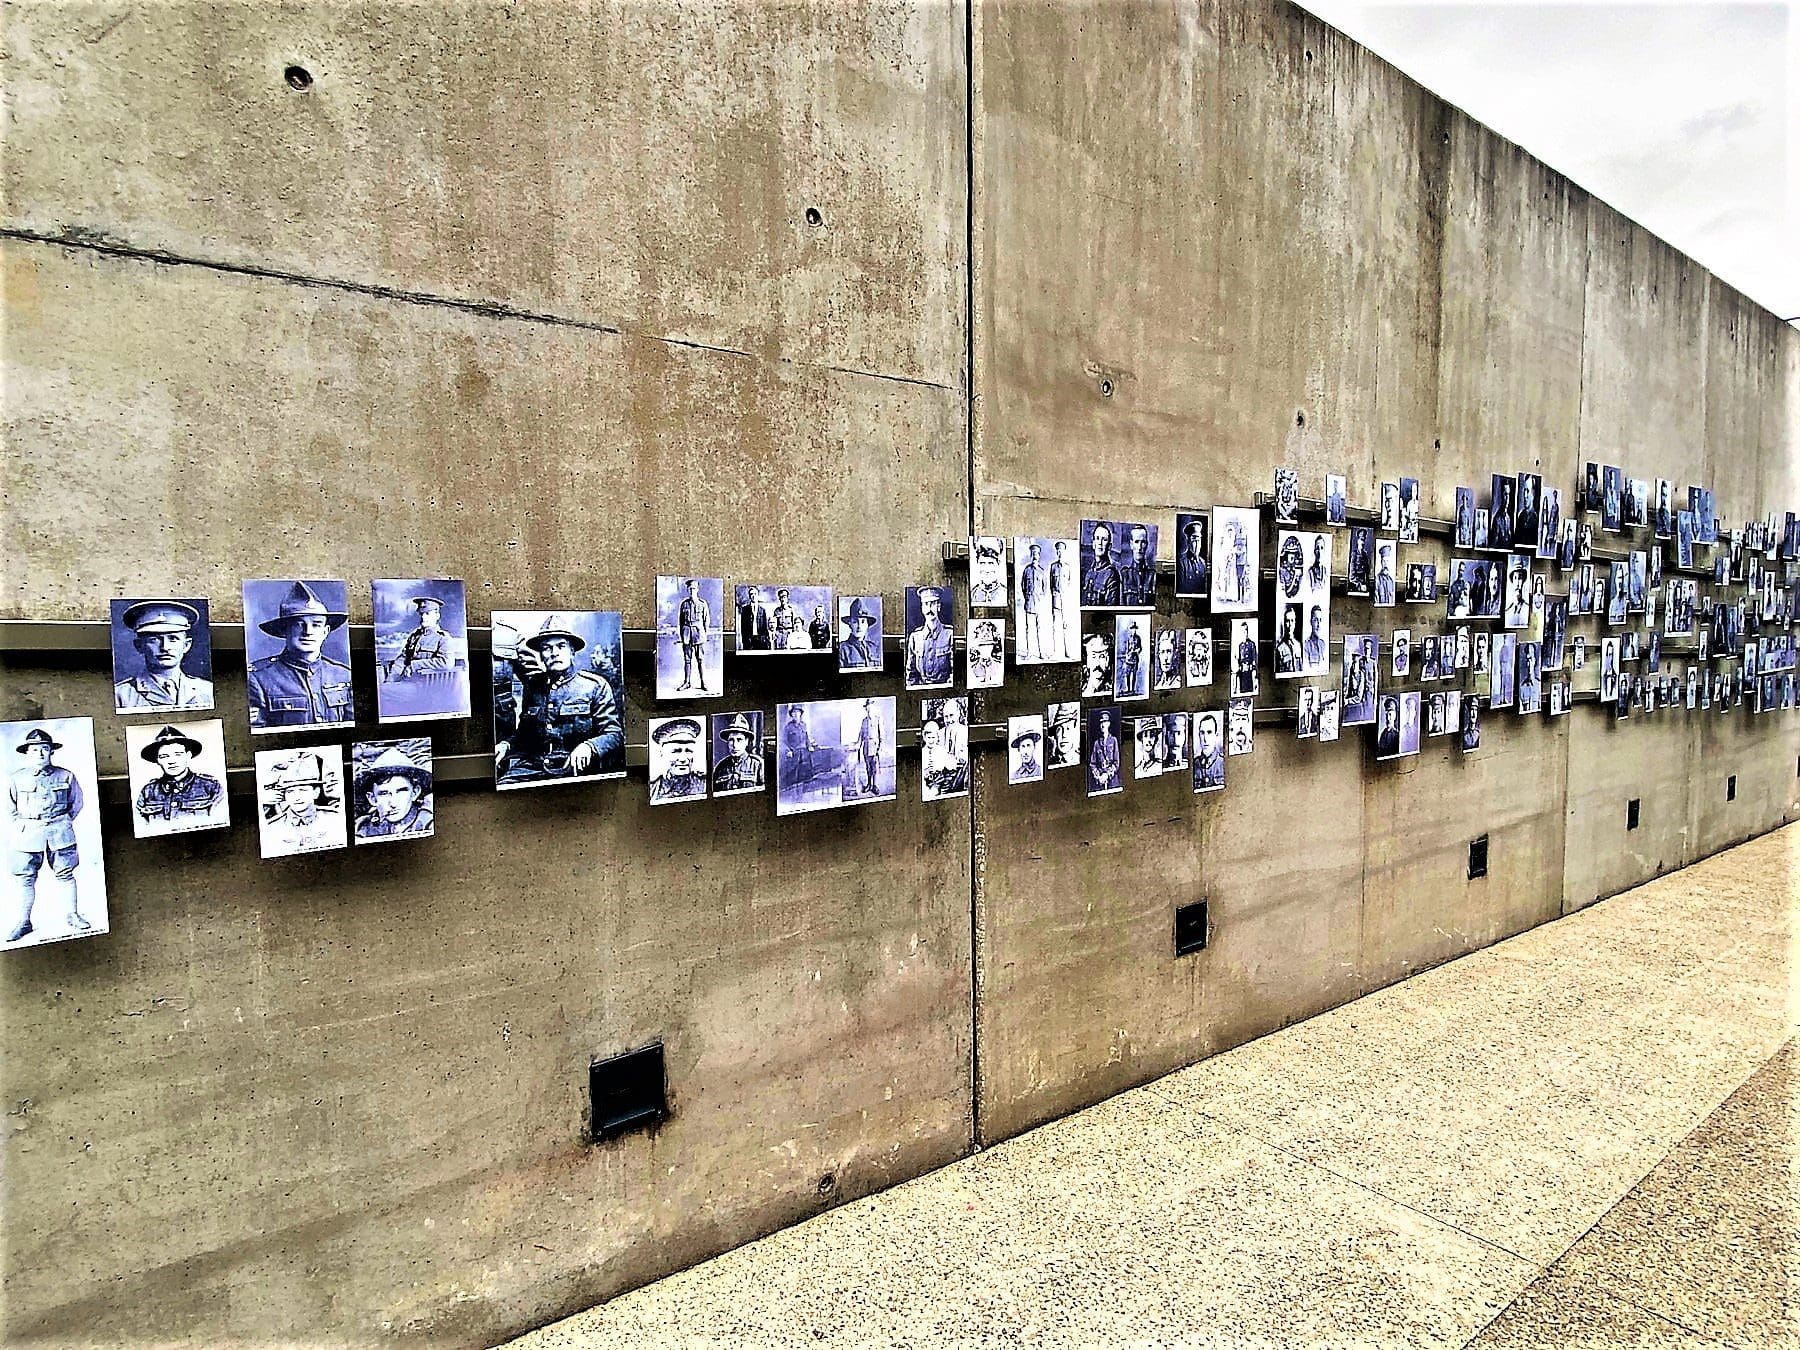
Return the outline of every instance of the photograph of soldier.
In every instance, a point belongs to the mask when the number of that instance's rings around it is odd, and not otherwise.
[[[1115,662],[1114,695],[1121,700],[1138,700],[1147,698],[1149,693],[1149,648],[1147,634],[1149,618],[1135,615],[1117,615],[1115,619]]]
[[[1455,734],[1460,730],[1462,717],[1461,708],[1464,697],[1463,692],[1456,690],[1445,691],[1446,706],[1444,734]]]
[[[342,746],[332,745],[256,752],[254,763],[259,813],[260,855],[265,859],[344,848],[348,844]]]
[[[710,720],[711,742],[711,789],[714,796],[719,797],[761,792],[765,785],[763,746],[763,713],[759,710],[713,714]]]
[[[1657,479],[1655,484],[1654,501],[1651,522],[1654,536],[1659,539],[1673,538],[1674,526],[1673,484],[1668,480]]]
[[[1582,484],[1580,508],[1583,513],[1596,514],[1601,510],[1601,477],[1599,464],[1594,461],[1586,461]]]
[[[1185,633],[1185,682],[1188,687],[1205,687],[1213,684],[1213,629],[1209,627],[1188,628]]]
[[[1008,606],[1006,556],[1006,540],[1001,536],[974,536],[970,544],[970,604],[972,608],[1004,608]]]
[[[1503,708],[1512,706],[1516,685],[1517,655],[1519,640],[1517,634],[1509,633],[1493,635],[1488,688],[1488,707]]]
[[[947,689],[954,684],[955,664],[955,615],[953,599],[947,586],[907,586],[905,601],[905,634],[903,656],[905,687],[910,690]]]
[[[1401,629],[1393,632],[1390,638],[1391,662],[1391,674],[1396,677],[1405,677],[1410,673],[1411,637],[1409,630]]]
[[[1645,611],[1647,602],[1647,557],[1644,551],[1632,551],[1629,556],[1628,611],[1632,613],[1640,613]]]
[[[1199,793],[1220,790],[1225,787],[1226,767],[1225,739],[1222,713],[1210,710],[1195,712],[1192,716],[1193,740],[1192,775],[1193,791]]]
[[[123,714],[210,710],[214,705],[208,600],[200,599],[114,599],[111,603],[111,635],[115,711]]]
[[[1696,542],[1704,544],[1715,544],[1720,540],[1713,490],[1690,486],[1689,491],[1689,506],[1696,516]]]
[[[838,635],[836,645],[839,672],[845,674],[880,672],[884,664],[882,628],[883,602],[880,596],[839,596],[837,600]]]
[[[1647,574],[1646,581],[1648,588],[1653,591],[1661,586],[1663,581],[1663,547],[1659,544],[1651,547],[1646,551],[1647,563]]]
[[[1384,482],[1380,485],[1379,496],[1379,529],[1384,534],[1398,536],[1402,526],[1402,516],[1399,484],[1394,482]]]
[[[1370,595],[1373,581],[1374,533],[1373,528],[1368,526],[1350,526],[1349,531],[1349,542],[1347,566],[1346,593],[1353,597],[1366,597]]]
[[[1407,603],[1435,603],[1437,596],[1436,565],[1429,563],[1410,563],[1408,567],[1406,597]]]
[[[1538,550],[1540,518],[1541,475],[1528,472],[1519,472],[1515,481],[1513,535],[1514,545],[1517,549],[1535,554]]]
[[[1081,694],[1083,698],[1111,697],[1115,675],[1113,634],[1106,632],[1088,632],[1083,639],[1083,665]]]
[[[655,662],[657,699],[715,698],[723,696],[723,581],[719,578],[658,575],[655,585],[656,658]]]
[[[1043,750],[1044,746],[1044,719],[1040,714],[1008,717],[1008,784],[1015,785],[1042,781],[1044,774]]]
[[[1342,721],[1345,726],[1371,724],[1375,719],[1375,706],[1377,687],[1378,638],[1373,634],[1350,634],[1345,637],[1342,668]]]
[[[1345,476],[1337,474],[1325,474],[1324,482],[1325,523],[1332,527],[1344,527],[1347,521],[1347,501]]]
[[[1482,631],[1475,633],[1471,665],[1471,674],[1478,676],[1485,676],[1489,674],[1490,668],[1491,642],[1489,633]]]
[[[372,583],[378,721],[385,722],[465,718],[471,714],[465,587],[458,579],[376,579]]]
[[[1478,550],[1485,550],[1489,547],[1490,521],[1490,513],[1487,507],[1477,507],[1475,514],[1473,547]]]
[[[1517,663],[1517,683],[1516,710],[1521,715],[1535,714],[1541,712],[1540,644],[1533,642],[1522,642],[1518,644]]]
[[[831,615],[836,613],[832,586],[789,584],[739,584],[734,587],[738,653],[752,655],[829,650],[832,644]]]
[[[1085,760],[1087,771],[1087,795],[1091,797],[1120,792],[1123,787],[1121,749],[1117,733],[1120,723],[1118,708],[1098,708],[1090,711],[1087,718],[1087,746]]]
[[[1164,735],[1164,724],[1161,716],[1152,715],[1130,718],[1133,741],[1133,775],[1135,779],[1145,779],[1160,776],[1165,768]]]
[[[1531,613],[1530,592],[1531,566],[1529,555],[1514,553],[1509,560],[1505,598],[1502,609],[1502,620],[1505,627],[1511,629],[1523,629],[1529,624]]]
[[[706,799],[709,787],[708,754],[711,739],[707,736],[704,715],[650,718],[647,725],[649,770],[649,803],[655,805]]]
[[[1298,493],[1298,470],[1284,466],[1274,469],[1274,495],[1273,499],[1275,520],[1278,525],[1292,525],[1298,523],[1299,500]]]
[[[1317,733],[1317,689],[1310,685],[1304,685],[1297,688],[1296,713],[1297,739],[1308,739],[1315,738]]]
[[[1253,747],[1254,725],[1254,701],[1249,698],[1228,699],[1226,721],[1227,755],[1234,756],[1251,753]]]
[[[1212,586],[1211,609],[1213,613],[1254,613],[1257,607],[1258,576],[1260,549],[1260,516],[1254,508],[1214,507],[1212,514]]]
[[[1471,487],[1459,486],[1455,490],[1455,518],[1454,547],[1461,549],[1475,548],[1474,539],[1475,492]]]
[[[10,949],[106,933],[108,918],[91,717],[31,720],[0,724],[0,740],[7,748],[6,844],[11,885],[3,918],[5,938],[0,948]]]
[[[432,837],[434,830],[432,747],[429,737],[354,743],[351,754],[353,833],[357,845]]]
[[[1547,684],[1547,703],[1549,715],[1553,717],[1566,714],[1570,707],[1570,686],[1568,680],[1557,680]]]
[[[1541,559],[1552,559],[1556,557],[1561,536],[1563,520],[1561,513],[1561,489],[1556,487],[1543,488],[1540,481],[1539,492],[1539,517],[1536,538],[1536,554]]]
[[[1392,607],[1396,602],[1396,544],[1386,541],[1379,541],[1376,550],[1376,569],[1373,587],[1373,604],[1377,607]]]
[[[1419,543],[1420,507],[1420,494],[1419,483],[1416,478],[1402,477],[1399,485],[1400,541],[1404,543]]]
[[[1587,644],[1585,637],[1577,636],[1572,639],[1570,646],[1570,669],[1576,671],[1585,669],[1586,651]]]
[[[1582,521],[1579,526],[1577,534],[1577,560],[1584,562],[1591,561],[1593,554],[1593,548],[1594,528],[1592,522]]]
[[[1190,739],[1190,714],[1186,712],[1168,712],[1163,715],[1163,740],[1164,768],[1168,771],[1182,770],[1187,768]]]
[[[246,689],[252,733],[350,726],[354,719],[344,582],[321,580],[246,580],[243,584],[247,670]]]
[[[1117,563],[1118,543],[1122,543],[1123,530],[1116,541],[1114,522],[1082,520],[1080,530],[1080,586],[1081,606],[1082,610],[1117,608],[1122,605],[1122,585]]]
[[[587,778],[622,778],[625,768],[625,702],[620,614],[614,611],[561,614],[537,611],[496,611],[492,614],[493,714],[496,788],[507,790]]]
[[[1470,666],[1472,650],[1471,630],[1465,626],[1456,628],[1455,632],[1453,664],[1446,664],[1444,672],[1448,675],[1453,671],[1467,670]]]
[[[1013,540],[1014,578],[1014,628],[1016,639],[1016,661],[1022,665],[1072,661],[1077,660],[1078,613],[1071,565],[1067,561],[1073,554],[1072,541],[1022,535]]]
[[[1480,700],[1472,694],[1465,694],[1461,700],[1460,735],[1460,748],[1465,754],[1479,749],[1481,743]]]
[[[1567,597],[1548,597],[1545,602],[1541,636],[1542,650],[1542,668],[1547,671],[1561,670],[1564,666],[1569,605]]]
[[[1557,545],[1556,556],[1557,564],[1560,570],[1566,572],[1574,568],[1577,558],[1579,531],[1579,522],[1571,516],[1563,521]]]
[[[1696,582],[1689,578],[1672,578],[1668,584],[1668,602],[1663,631],[1672,636],[1686,636],[1694,632],[1698,591]]]
[[[145,838],[229,826],[223,722],[216,719],[166,724],[158,731],[153,723],[126,728],[127,763],[133,807],[134,837]]]
[[[1626,483],[1626,493],[1624,509],[1624,522],[1627,528],[1641,528],[1649,523],[1648,501],[1650,489],[1648,479],[1629,479]]]
[[[1441,690],[1427,694],[1423,702],[1424,716],[1424,734],[1427,738],[1444,734],[1446,729],[1445,720],[1447,713],[1447,694]]]
[[[1151,684],[1154,691],[1163,692],[1179,689],[1183,686],[1184,668],[1183,634],[1180,629],[1153,627],[1152,634]]]
[[[1178,598],[1205,599],[1209,597],[1211,570],[1209,539],[1209,517],[1201,513],[1179,512],[1176,517],[1177,554],[1175,564],[1175,593]]]
[[[1051,770],[1077,767],[1081,762],[1081,706],[1077,701],[1048,704],[1046,722],[1046,767]]]
[[[1303,673],[1303,663],[1301,634],[1303,607],[1297,604],[1280,606],[1278,636],[1273,649],[1272,662],[1274,674],[1280,678],[1297,677]]]
[[[1624,525],[1623,506],[1624,491],[1622,470],[1617,466],[1604,464],[1602,471],[1601,524],[1603,530],[1616,533],[1621,531]]]
[[[778,816],[787,816],[896,798],[897,699],[889,696],[776,705],[777,742],[776,787]]]
[[[1612,625],[1621,625],[1626,622],[1629,591],[1629,565],[1623,561],[1616,561],[1609,564],[1609,581],[1607,589],[1607,622]]]
[[[1376,743],[1376,758],[1382,760],[1418,754],[1420,742],[1421,693],[1415,691],[1380,696],[1378,700]]]
[[[1259,620],[1252,618],[1240,618],[1231,620],[1230,630],[1231,674],[1231,693],[1235,696],[1252,696],[1260,692],[1258,669]]]
[[[1499,616],[1502,592],[1500,566],[1495,560],[1456,558],[1450,563],[1450,577],[1446,592],[1446,616],[1453,619],[1474,618],[1495,618]]]
[[[1496,551],[1510,551],[1514,541],[1516,480],[1510,475],[1496,473],[1491,475],[1491,485],[1487,547]]]
[[[968,715],[966,697],[930,698],[922,701],[920,738],[921,754],[921,794],[924,802],[968,795],[969,789]]]
[[[1321,742],[1330,742],[1338,739],[1341,711],[1341,694],[1336,688],[1321,688],[1318,692],[1318,730],[1317,739]]]
[[[1004,649],[1005,619],[971,617],[966,650],[966,682],[969,689],[993,689],[1004,685]]]
[[[1440,639],[1434,635],[1423,635],[1416,643],[1421,680],[1436,680],[1443,677]]]

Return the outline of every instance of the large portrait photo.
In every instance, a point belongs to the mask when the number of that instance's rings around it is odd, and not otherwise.
[[[382,723],[463,718],[471,715],[465,583],[456,579],[375,579],[372,585],[378,721]]]
[[[202,598],[180,599],[114,599],[111,603],[110,637],[113,661],[114,710],[121,714],[165,714],[213,709],[214,705],[209,601]]]
[[[1258,576],[1260,549],[1260,512],[1250,508],[1215,507],[1212,513],[1212,546],[1211,611],[1216,614],[1233,613],[1253,613],[1257,610]]]
[[[251,732],[257,734],[304,729],[347,727],[354,724],[345,583],[333,580],[245,580],[243,586],[247,670],[246,689]]]
[[[1207,600],[1210,593],[1211,562],[1210,551],[1210,519],[1207,514],[1198,512],[1178,512],[1176,518],[1175,593],[1178,598]]]
[[[0,723],[8,780],[5,806],[9,863],[2,949],[8,950],[106,933],[109,923],[92,719],[80,716]]]
[[[904,686],[909,690],[931,690],[949,688],[955,683],[955,618],[954,598],[946,585],[907,586],[905,597],[905,633],[903,651]]]
[[[358,845],[428,838],[434,834],[434,778],[432,744],[428,736],[353,743],[351,765],[353,836]]]
[[[714,714],[710,718],[711,750],[710,782],[713,797],[722,797],[762,792],[765,786],[764,735],[764,714],[760,709]]]
[[[777,704],[776,714],[776,775],[777,815],[786,816],[896,799],[897,700],[892,696]]]
[[[1014,538],[1014,594],[1015,661],[1021,665],[1076,662],[1079,658],[1080,619],[1079,550],[1074,540],[1054,537],[1020,536]]]
[[[831,586],[790,583],[737,584],[734,588],[734,610],[737,654],[755,656],[829,651],[833,644],[834,593]]]
[[[656,579],[654,600],[656,631],[656,695],[658,699],[720,697],[723,693],[724,586],[722,578],[659,575]]]
[[[1154,605],[1158,532],[1155,524],[1088,519],[1082,521],[1079,539],[1081,550],[1081,604],[1083,609],[1149,609]]]
[[[650,718],[647,725],[648,744],[649,802],[654,806],[707,799],[709,787],[708,754],[710,742],[703,715]]]
[[[968,701],[966,696],[922,699],[920,718],[921,800],[928,802],[969,795],[970,787],[968,724]]]
[[[1329,666],[1332,548],[1332,539],[1327,533],[1280,531],[1277,546],[1277,636],[1273,657],[1274,672],[1280,679],[1323,675]]]
[[[1349,726],[1369,724],[1375,722],[1378,679],[1378,637],[1373,634],[1350,634],[1344,638],[1341,687],[1342,699],[1342,725]]]
[[[126,729],[127,764],[133,810],[132,815],[134,837],[145,838],[230,826],[223,721],[207,720],[135,725]]]
[[[493,723],[496,788],[507,790],[585,779],[617,779],[625,774],[625,703],[621,617],[617,611],[564,612],[495,610],[492,615]]]

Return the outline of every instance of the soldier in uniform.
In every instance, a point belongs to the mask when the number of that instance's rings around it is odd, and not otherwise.
[[[871,607],[865,604],[863,597],[856,597],[851,601],[844,620],[848,634],[836,646],[840,671],[861,670],[879,670],[883,664],[880,635],[870,633],[876,617]]]
[[[418,625],[405,636],[401,653],[389,662],[386,673],[389,679],[405,679],[417,674],[450,671],[454,665],[454,654],[451,637],[441,626],[442,600],[432,595],[418,595],[409,600],[418,610]]]
[[[1084,571],[1081,581],[1081,602],[1084,607],[1119,607],[1123,602],[1120,572],[1113,562],[1110,550],[1111,529],[1105,522],[1096,522],[1091,537],[1092,562]]]
[[[1044,647],[1043,612],[1048,592],[1048,573],[1041,559],[1041,545],[1035,541],[1029,544],[1027,559],[1019,569],[1019,601],[1022,620],[1018,637],[1021,658],[1043,659],[1046,655]]]
[[[296,853],[343,845],[341,820],[336,819],[339,801],[328,789],[320,755],[298,750],[291,758],[275,765],[268,788],[275,795],[263,805],[267,831],[283,853]]]
[[[787,587],[777,589],[777,605],[771,617],[771,625],[773,632],[773,646],[775,650],[806,650],[808,645],[801,635],[805,630],[805,624],[799,612],[790,602],[790,592]]]
[[[433,784],[430,770],[416,763],[397,746],[390,745],[366,768],[357,773],[354,782],[356,798],[363,808],[355,820],[355,832],[359,839],[377,839],[431,834],[434,822],[431,800]]]
[[[1101,714],[1098,731],[1089,750],[1088,759],[1090,791],[1103,791],[1120,786],[1121,759],[1119,743],[1112,730],[1112,714],[1108,711]]]
[[[251,729],[348,725],[354,721],[350,667],[322,654],[327,635],[344,624],[348,615],[328,609],[304,582],[296,581],[281,603],[277,615],[258,624],[260,631],[284,641],[283,651],[250,664],[246,679]]]
[[[905,684],[908,689],[944,687],[953,683],[954,634],[942,623],[942,593],[935,587],[921,587],[917,593],[922,619],[921,626],[908,633],[905,642]]]
[[[66,886],[68,901],[67,929],[87,932],[93,926],[80,914],[76,871],[80,863],[74,824],[85,803],[80,783],[72,771],[54,763],[54,752],[62,748],[44,728],[33,728],[14,749],[26,758],[25,766],[10,773],[7,804],[11,837],[10,852],[11,871],[19,883],[21,906],[19,921],[4,940],[9,943],[18,942],[34,931],[32,918],[39,872],[45,867]]]
[[[575,669],[573,657],[587,646],[585,639],[550,616],[541,630],[518,643],[522,655],[516,662],[523,690],[515,725],[509,738],[495,744],[497,779],[502,786],[556,777],[601,773],[621,769],[624,741],[621,709],[609,681],[594,673]]]
[[[679,717],[663,721],[654,731],[652,741],[662,748],[663,771],[651,780],[649,797],[652,804],[705,798],[709,781],[705,773],[696,769],[695,762],[703,731],[701,723],[695,718]]]
[[[127,607],[120,619],[133,633],[133,646],[145,662],[143,672],[114,685],[115,709],[120,713],[155,710],[205,710],[215,705],[212,682],[191,677],[182,668],[182,661],[193,646],[193,630],[201,620],[197,609],[175,601],[144,601]]]
[[[1073,767],[1078,761],[1080,724],[1077,706],[1073,704],[1059,704],[1056,708],[1048,728],[1050,753],[1048,759],[1049,768]]]
[[[1011,776],[1014,782],[1035,781],[1042,776],[1038,749],[1043,738],[1038,731],[1028,727],[1011,739],[1011,746],[1017,753]]]
[[[1204,790],[1223,786],[1225,779],[1225,760],[1223,740],[1219,723],[1219,716],[1215,711],[1197,714],[1194,721],[1195,748],[1193,766],[1193,780],[1196,790]]]
[[[711,782],[714,792],[743,791],[764,786],[764,763],[760,746],[752,748],[756,733],[749,718],[741,713],[731,715],[719,735],[727,750],[726,754],[719,757],[712,770]]]
[[[869,794],[878,794],[878,773],[883,747],[883,730],[872,699],[864,699],[864,713],[859,728],[857,742],[857,774],[862,780],[862,790]]]
[[[1067,540],[1058,540],[1055,545],[1057,558],[1050,566],[1050,596],[1052,612],[1052,630],[1057,639],[1060,656],[1066,660],[1074,656],[1070,641],[1069,611],[1074,607],[1070,604],[1070,594],[1073,589],[1070,566],[1067,560]]]
[[[217,779],[193,770],[192,761],[202,750],[202,744],[171,725],[164,728],[140,750],[140,758],[159,767],[160,775],[145,784],[135,800],[135,810],[145,821],[188,822],[211,816],[225,797],[224,785]]]
[[[806,784],[814,775],[813,754],[816,747],[805,719],[805,708],[799,705],[789,707],[788,721],[781,730],[781,742],[783,759],[790,772],[790,781],[796,784]]]
[[[681,599],[678,609],[678,631],[683,660],[683,679],[677,691],[689,690],[697,678],[700,692],[708,692],[704,682],[705,662],[704,651],[711,619],[707,604],[699,593],[698,580],[689,579],[685,582],[687,594]]]
[[[1120,587],[1120,604],[1147,607],[1154,604],[1156,579],[1155,562],[1149,555],[1147,526],[1135,524],[1130,527],[1127,559],[1119,569]]]

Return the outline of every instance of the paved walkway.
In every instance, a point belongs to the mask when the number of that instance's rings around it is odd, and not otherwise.
[[[1290,1346],[1799,1345],[1800,1193],[1794,1162],[1800,1086],[1793,1040],[1799,824],[1030,1133],[923,1178],[840,1208],[526,1337],[519,1346],[794,1345],[1112,1344]]]

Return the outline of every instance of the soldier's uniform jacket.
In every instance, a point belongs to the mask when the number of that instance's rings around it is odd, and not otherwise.
[[[650,785],[650,799],[651,803],[702,797],[706,796],[707,786],[705,775],[695,772],[677,774],[670,772],[653,779]]]
[[[1089,758],[1090,777],[1095,787],[1110,786],[1117,777],[1120,770],[1120,748],[1116,737],[1108,735],[1095,740]]]
[[[145,784],[136,798],[136,811],[146,820],[173,820],[193,816],[209,815],[224,796],[224,789],[219,780],[190,770],[179,780],[172,780],[163,774]]]
[[[351,668],[325,656],[313,664],[291,659],[285,652],[251,663],[246,680],[251,727],[285,727],[341,724],[352,722]]]
[[[589,672],[572,670],[555,684],[540,675],[524,680],[525,692],[516,730],[509,742],[508,763],[526,761],[558,773],[566,771],[570,754],[581,744],[591,743],[595,758],[584,772],[597,773],[606,768],[606,761],[623,749],[624,736],[620,711],[609,682]]]
[[[1039,607],[1039,600],[1046,590],[1043,564],[1028,562],[1021,571],[1020,588],[1024,612],[1036,612]]]
[[[712,784],[715,791],[739,789],[762,786],[764,782],[764,763],[760,753],[747,752],[741,755],[729,755],[719,760],[714,766]]]
[[[873,645],[869,640],[851,637],[843,639],[838,645],[839,666],[847,668],[852,667],[876,667],[881,664]]]
[[[1153,564],[1147,562],[1140,566],[1134,559],[1128,558],[1118,570],[1120,603],[1128,605],[1148,605],[1153,603],[1155,592],[1155,572]]]
[[[1063,601],[1069,590],[1067,578],[1068,567],[1061,560],[1050,563],[1050,591],[1054,608],[1064,608]]]
[[[1121,604],[1121,579],[1119,571],[1109,558],[1097,559],[1082,579],[1082,603],[1091,606],[1117,606]]]
[[[701,646],[705,643],[706,631],[710,625],[710,613],[704,599],[684,597],[680,602],[678,613],[678,623],[681,645]]]
[[[442,629],[429,630],[421,626],[407,633],[400,661],[400,670],[403,675],[419,671],[449,671],[453,664],[450,635]]]
[[[84,807],[82,788],[73,772],[61,766],[52,764],[42,769],[28,768],[16,771],[10,776],[8,796],[14,836],[12,847],[27,854],[76,847],[74,819]]]
[[[798,610],[791,605],[780,605],[773,612],[773,630],[776,649],[798,649],[798,644],[793,641],[793,636],[804,631],[806,626]]]
[[[213,687],[210,681],[195,679],[178,669],[171,678],[163,680],[144,672],[114,685],[115,707],[120,712],[156,709],[210,709],[214,703]]]
[[[954,636],[949,628],[940,625],[935,634],[926,626],[909,633],[906,640],[906,681],[912,685],[942,685],[951,683],[953,679]]]
[[[429,806],[419,802],[400,820],[391,822],[383,820],[372,811],[359,815],[355,822],[355,831],[359,838],[378,838],[431,832],[434,824],[433,812]]]

